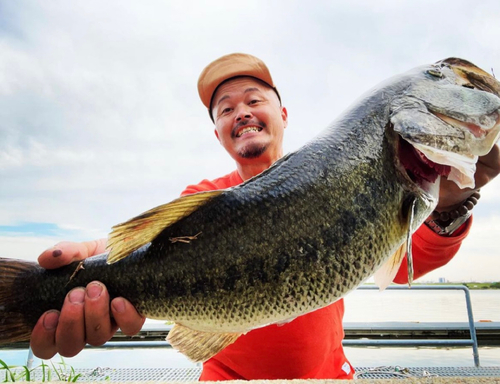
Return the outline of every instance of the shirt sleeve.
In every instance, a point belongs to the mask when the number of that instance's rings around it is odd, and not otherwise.
[[[417,279],[434,270],[447,264],[456,254],[460,248],[462,242],[469,233],[472,222],[472,216],[451,236],[442,236],[434,232],[424,224],[413,234],[412,241],[412,252],[414,268],[414,279]],[[403,284],[408,282],[407,263],[407,258],[405,257],[394,280],[394,283]]]

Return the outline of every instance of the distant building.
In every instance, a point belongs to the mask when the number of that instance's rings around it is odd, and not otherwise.
[[[442,277],[439,277],[438,280],[439,283],[445,283],[447,282],[446,278]]]

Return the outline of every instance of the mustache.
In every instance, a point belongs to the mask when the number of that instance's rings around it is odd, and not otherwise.
[[[260,127],[264,130],[266,128],[266,124],[262,121],[254,120],[248,119],[250,120],[243,120],[237,123],[233,128],[231,132],[231,135],[233,138],[236,137],[236,133],[241,127],[246,126],[255,126]]]

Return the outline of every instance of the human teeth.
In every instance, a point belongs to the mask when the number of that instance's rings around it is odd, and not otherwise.
[[[244,134],[250,132],[259,132],[261,129],[257,127],[246,127],[237,133],[237,137],[241,137]]]

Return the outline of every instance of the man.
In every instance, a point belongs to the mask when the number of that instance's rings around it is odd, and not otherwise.
[[[196,185],[188,186],[183,195],[202,191],[227,188],[241,183],[265,170],[283,155],[282,143],[288,115],[268,70],[262,61],[250,55],[232,54],[220,58],[209,64],[200,75],[198,86],[200,97],[215,125],[215,135],[223,147],[236,162],[236,171],[212,181],[204,180]],[[205,363],[200,380],[306,378],[353,378],[353,368],[344,356],[341,342],[343,337],[342,320],[344,309],[342,299],[331,305],[300,317],[284,325],[272,325],[249,332]],[[67,296],[61,312],[50,311],[42,315],[34,329],[31,342],[34,353],[41,358],[49,358],[58,352],[64,356],[74,356],[87,344],[102,345],[113,335],[118,326],[127,334],[134,334],[140,330],[144,320],[127,300],[117,297],[110,303],[106,287],[98,282],[92,282],[85,288],[74,288]],[[442,236],[430,229],[435,223],[422,226],[413,236],[414,261],[416,278],[448,262],[457,252],[471,225],[469,218],[452,235]],[[39,261],[44,268],[53,268],[103,252],[106,244],[105,239],[82,243],[61,243],[41,254]],[[449,212],[458,208],[475,192],[469,189],[461,190],[453,183],[443,181],[437,212]],[[480,188],[500,173],[500,150],[496,145],[489,154],[479,159],[476,175],[476,187]],[[402,265],[395,282],[406,282],[406,266]]]

